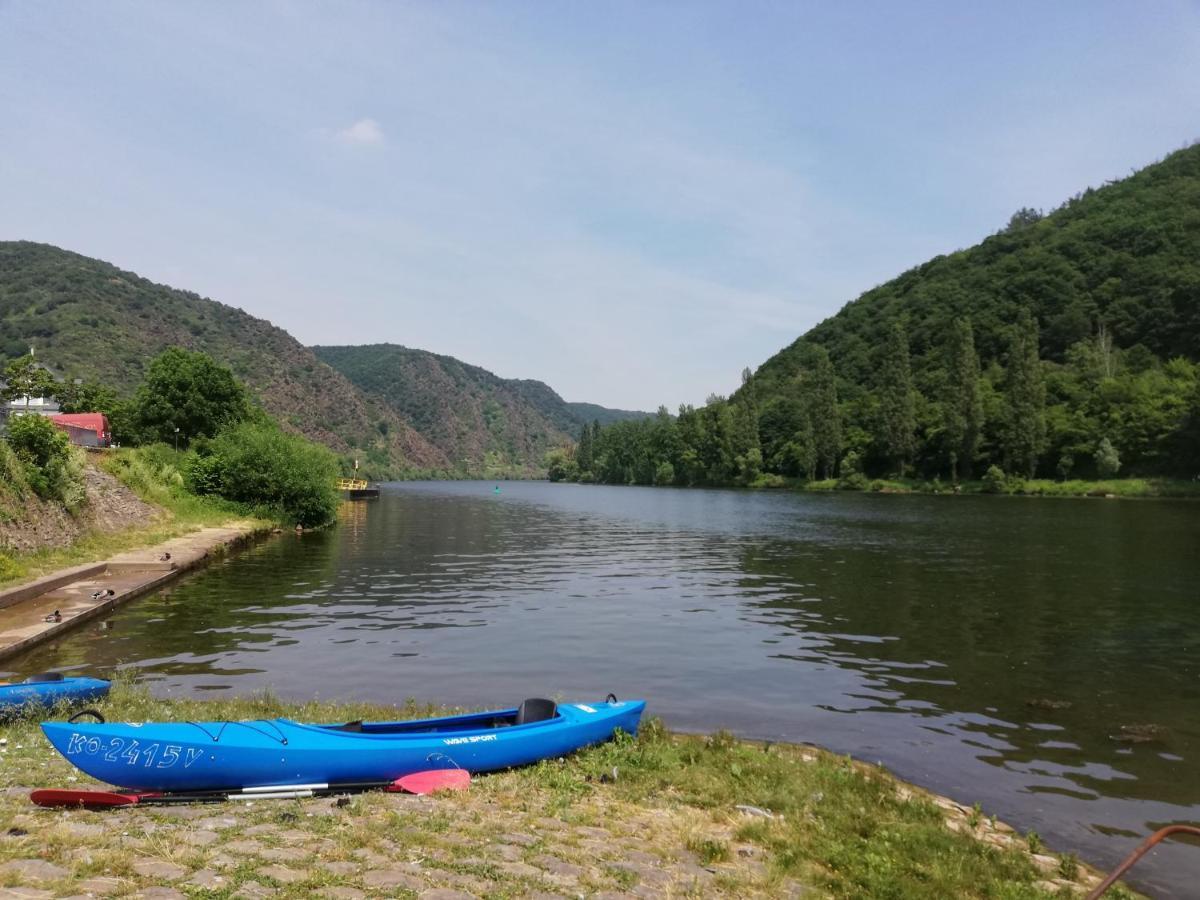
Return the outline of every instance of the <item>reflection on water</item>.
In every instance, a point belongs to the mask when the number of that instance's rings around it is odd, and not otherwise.
[[[336,531],[268,540],[113,615],[13,663],[22,673],[69,665],[96,671],[130,664],[161,693],[272,689],[287,697],[418,698],[461,705],[508,704],[532,694],[645,696],[671,726],[695,729],[726,727],[757,737],[810,741],[887,764],[904,776],[985,808],[1103,864],[1117,859],[1137,835],[1163,823],[1200,817],[1200,604],[1200,506],[1179,502],[1048,501],[1013,498],[835,496],[514,484],[495,496],[490,483],[389,485],[378,503],[345,504]],[[1141,884],[1182,897],[1200,875],[1200,849],[1175,845],[1143,865]]]

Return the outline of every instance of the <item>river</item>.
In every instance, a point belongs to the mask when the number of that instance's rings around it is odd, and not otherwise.
[[[1112,865],[1144,834],[1168,822],[1200,820],[1200,505],[1190,502],[773,493],[509,483],[455,482],[386,484],[377,502],[345,504],[336,530],[268,540],[6,665],[22,673],[64,666],[101,672],[132,665],[159,695],[272,689],[281,696],[399,700],[407,697],[460,706],[513,705],[525,696],[644,697],[670,727],[688,730],[726,729],[755,738],[806,741],[886,765],[901,776],[985,810],[1102,866]],[[1139,866],[1133,883],[1162,896],[1188,896],[1200,878],[1200,847],[1173,843]]]

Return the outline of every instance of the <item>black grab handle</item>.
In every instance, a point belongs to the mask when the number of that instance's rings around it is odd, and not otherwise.
[[[614,693],[610,692],[606,698],[606,702],[611,703],[615,703],[619,702],[617,697]]]
[[[98,711],[94,709],[83,709],[68,718],[67,722],[73,724],[81,717],[86,716],[93,716],[99,724],[104,724],[106,721],[103,715]]]

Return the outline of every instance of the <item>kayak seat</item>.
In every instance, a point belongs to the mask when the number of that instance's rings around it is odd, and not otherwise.
[[[26,678],[23,683],[30,684],[34,683],[55,682],[60,682],[65,680],[65,676],[59,672],[49,672],[32,675]]]
[[[350,721],[331,730],[336,730],[359,733],[363,732],[363,720]]]
[[[514,725],[520,725],[548,720],[554,718],[557,712],[557,707],[554,701],[542,698],[530,698],[523,701],[518,709]]]

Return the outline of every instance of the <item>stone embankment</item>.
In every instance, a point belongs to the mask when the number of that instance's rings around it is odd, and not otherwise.
[[[5,550],[26,553],[42,549],[66,547],[88,532],[112,533],[129,528],[146,526],[160,520],[166,515],[165,511],[140,499],[134,492],[112,475],[98,467],[90,457],[84,471],[86,502],[75,514],[70,513],[59,503],[40,499],[31,493],[21,498],[10,497],[0,507],[0,551]]]
[[[204,528],[148,548],[122,553],[106,561],[73,567],[30,582],[0,591],[0,660],[13,656],[88,620],[105,613],[117,605],[150,592],[259,533],[262,526],[248,521],[235,521],[220,527]]]

